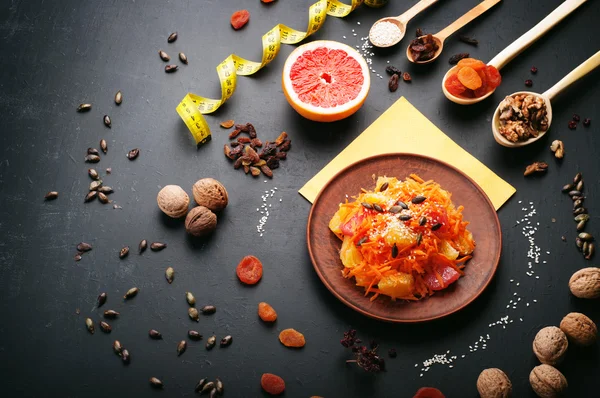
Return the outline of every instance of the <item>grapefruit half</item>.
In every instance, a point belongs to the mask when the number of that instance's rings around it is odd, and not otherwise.
[[[362,105],[367,97],[370,85],[370,78],[368,65],[362,56],[355,50],[347,45],[335,41],[319,40],[299,46],[290,54],[285,63],[282,76],[282,88],[288,102],[299,114],[310,120],[322,122],[331,122],[343,119],[355,113]]]

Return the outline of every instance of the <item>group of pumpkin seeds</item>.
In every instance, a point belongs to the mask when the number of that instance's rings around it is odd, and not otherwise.
[[[223,394],[224,390],[223,383],[218,377],[213,382],[204,377],[196,385],[194,391],[201,394],[208,394],[212,398]],[[192,292],[185,292],[185,298],[189,306],[188,315],[194,322],[199,322],[200,314],[209,315],[216,313],[217,308],[213,305],[204,305],[199,311],[196,307],[196,300]],[[128,350],[123,346],[119,340],[114,340],[113,345],[113,351],[120,357],[124,364],[130,364],[131,356]],[[167,247],[166,243],[156,242],[149,244],[144,238],[139,245],[139,254],[143,253],[149,245],[152,251],[159,251]],[[139,293],[140,289],[132,286],[123,296],[124,300],[132,299]],[[103,315],[105,319],[116,319],[121,314],[113,309],[104,310]],[[165,271],[165,278],[170,285],[174,280],[175,272],[173,267],[168,267]],[[187,340],[182,340],[177,344],[176,351],[178,356],[182,355],[187,349]],[[203,337],[197,330],[188,330],[188,339],[195,341],[200,341]],[[108,296],[106,292],[102,292],[97,298],[96,308],[102,307],[107,301]],[[216,346],[217,336],[213,335],[208,338],[205,346],[206,350],[211,350]],[[107,334],[112,332],[112,326],[103,320],[99,322],[100,330]],[[89,333],[95,334],[95,324],[91,318],[85,318],[85,324]],[[231,335],[227,335],[220,340],[220,347],[226,347],[232,344],[233,339]],[[78,252],[83,253],[93,249],[90,244],[83,242],[77,245]],[[148,334],[150,339],[157,340],[162,339],[162,333],[152,328]],[[161,380],[152,376],[149,380],[152,387],[163,388],[164,384]],[[124,258],[129,252],[129,247],[125,246],[119,253],[119,258]]]
[[[172,64],[167,64],[165,67],[165,73],[175,73],[178,69],[178,65]],[[160,58],[165,62],[169,62],[172,58],[164,51],[159,49],[158,53]],[[168,36],[167,41],[168,43],[172,43],[176,41],[178,37],[178,32],[173,32]],[[183,52],[179,52],[178,56],[181,62],[186,65],[188,64],[188,58]]]
[[[587,224],[590,219],[587,208],[583,206],[584,200],[585,198],[583,193],[584,187],[584,181],[581,173],[577,173],[574,178],[572,183],[568,184],[563,187],[562,191],[570,196],[573,202],[573,209],[574,221],[577,223],[576,228],[578,234],[576,238],[576,246],[582,253],[586,260],[590,260],[593,256],[595,252],[594,238],[592,234],[584,231]]]

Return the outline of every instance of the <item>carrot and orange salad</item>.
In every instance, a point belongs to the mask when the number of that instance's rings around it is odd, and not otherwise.
[[[378,177],[374,191],[363,190],[354,200],[341,203],[328,226],[342,241],[340,256],[343,266],[342,275],[346,278],[355,278],[356,285],[366,288],[365,296],[373,292],[372,301],[381,294],[389,296],[393,299],[420,300],[446,288],[462,276],[465,263],[470,259],[475,247],[473,236],[467,229],[469,223],[463,220],[463,206],[455,207],[451,200],[451,194],[433,180],[425,181],[412,173],[404,182],[392,177]]]

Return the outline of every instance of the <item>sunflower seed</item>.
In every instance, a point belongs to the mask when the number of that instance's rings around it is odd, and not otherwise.
[[[575,196],[581,196],[581,192],[578,190],[573,190],[568,192],[568,195],[572,197]]]
[[[207,382],[209,380],[206,378],[202,378],[204,379],[200,379],[198,383],[196,385],[194,389],[195,392],[198,393],[202,391],[202,389]]]
[[[587,220],[583,220],[579,222],[576,227],[577,231],[580,232],[584,230],[587,222]]]
[[[207,382],[203,387],[200,393],[203,394],[212,390],[215,388],[214,382]]]
[[[169,284],[170,284],[173,282],[174,278],[174,270],[172,267],[168,267],[165,272],[165,276]]]
[[[165,52],[163,50],[159,50],[159,52],[158,52],[160,57],[163,61],[168,62],[170,60],[170,56]]]
[[[100,147],[104,154],[108,153],[107,152],[107,144],[106,140],[102,139],[101,138],[99,145],[100,143]]]
[[[396,258],[398,255],[398,248],[395,242],[392,248],[391,254],[392,258]]]
[[[91,318],[86,318],[85,323],[88,331],[92,334],[94,334],[95,331],[94,324]]]
[[[116,311],[112,310],[107,310],[105,311],[104,312],[104,317],[106,318],[113,319],[120,315],[120,313]]]
[[[93,200],[97,197],[98,192],[96,191],[90,191],[86,196],[84,199],[84,202],[89,202]]]
[[[100,161],[100,157],[97,155],[90,154],[85,157],[85,162],[90,163],[97,163]]]
[[[434,224],[431,228],[432,231],[435,231],[442,227],[442,224],[441,223],[438,223]]]
[[[103,120],[103,121],[105,125],[106,126],[110,128],[111,128],[111,120],[109,116],[108,115],[104,115]]]
[[[570,191],[573,190],[574,186],[573,184],[568,184],[564,186],[563,185],[562,192],[564,192],[565,193]]]
[[[109,201],[108,197],[103,193],[102,192],[98,192],[98,197],[99,201],[103,204],[107,204]]]
[[[357,247],[359,247],[368,240],[367,236],[363,236],[356,244]]]
[[[150,247],[152,251],[160,251],[167,247],[168,246],[164,243],[158,242],[154,242],[152,243],[151,243]]]
[[[190,306],[194,306],[196,302],[195,298],[191,292],[186,292],[186,300]]]
[[[112,167],[111,169],[110,167],[106,169],[106,173],[109,174],[113,173],[112,172]]]
[[[109,194],[114,192],[112,188],[112,187],[107,186],[103,186],[98,189],[99,192],[105,194]]]
[[[215,380],[215,387],[219,395],[223,395],[224,391],[224,386],[222,381],[217,377]]]
[[[594,239],[594,237],[590,234],[586,232],[582,232],[578,234],[578,238],[585,242],[586,241],[593,241]]]
[[[584,252],[584,256],[586,260],[590,260],[593,256],[595,252],[595,247],[594,243],[589,243],[587,253]]]
[[[143,239],[139,244],[139,245],[138,249],[140,254],[144,252],[147,248],[148,244],[147,245],[147,240]]]
[[[215,346],[216,342],[216,337],[217,336],[213,335],[208,338],[205,346],[207,350],[211,350]]]
[[[117,105],[120,105],[122,103],[123,95],[122,97],[122,92],[119,90],[115,95],[115,96],[114,100]]]
[[[574,217],[574,221],[578,222],[583,221],[588,221],[589,219],[589,215],[587,214],[581,214]]]
[[[123,348],[120,342],[121,341],[115,340],[113,344],[113,348],[114,352],[118,355],[121,355]]]
[[[380,205],[376,204],[373,204],[373,208],[378,212],[383,212],[383,210]]]
[[[577,173],[574,178],[573,180],[573,184],[578,184],[582,179],[582,175],[581,173]]]
[[[576,208],[573,212],[574,215],[587,214],[587,209],[583,207]]]
[[[181,61],[183,63],[187,65],[188,64],[188,60],[186,55],[182,52],[179,53],[179,58]]]
[[[124,299],[129,299],[135,297],[139,292],[139,288],[135,287],[134,287],[130,289],[129,289],[124,296]]]
[[[152,329],[149,332],[149,337],[156,340],[158,339],[162,339],[162,334],[156,330]]]
[[[193,307],[190,307],[188,310],[188,314],[190,318],[191,319],[197,322],[199,322],[199,313],[197,309]]]
[[[150,384],[155,388],[163,388],[163,382],[159,379],[155,377],[151,377],[149,380]]]
[[[139,150],[138,148],[134,148],[128,152],[127,157],[130,160],[135,160],[139,155]]]
[[[415,197],[410,201],[414,204],[419,204],[426,200],[426,197],[422,195],[419,195]]]
[[[184,340],[183,340],[179,342],[177,346],[177,352],[178,356],[182,355],[185,351],[187,347],[187,342]]]
[[[93,180],[97,180],[99,179],[99,175],[97,171],[94,169],[90,168],[89,170],[88,168],[88,174]]]
[[[178,66],[173,64],[170,64],[165,66],[165,72],[168,73],[172,73],[177,71],[178,70]]]
[[[99,324],[102,331],[106,333],[110,333],[112,330],[111,326],[107,323],[104,321],[100,321]]]
[[[75,262],[76,261],[80,261],[82,259],[81,254],[77,253],[74,257]]]
[[[128,350],[127,349],[123,349],[121,352],[121,356],[122,360],[125,364],[128,364],[130,361],[130,354]]]
[[[101,188],[102,184],[102,180],[98,180],[96,181],[92,181],[89,186],[89,191],[97,191],[100,186]]]
[[[167,40],[169,44],[177,40],[178,36],[178,33],[176,32],[174,32],[169,35]]]
[[[80,242],[76,247],[79,252],[86,252],[92,250],[92,246],[88,243],[84,242]]]
[[[408,205],[404,202],[399,200],[399,201],[396,202],[396,205],[400,206],[401,208],[406,210],[409,209]]]
[[[573,208],[574,210],[580,207],[582,207],[583,203],[583,201],[581,200],[576,200],[573,204]]]
[[[387,211],[393,214],[399,213],[402,209],[400,206],[393,206]]]
[[[97,301],[97,308],[99,308],[106,303],[107,299],[107,293],[103,292],[98,296]]]
[[[204,315],[208,315],[213,314],[216,312],[216,307],[212,305],[207,305],[203,307],[202,306],[201,310]]]
[[[220,342],[220,347],[226,347],[230,345],[231,345],[232,341],[232,336],[230,335],[226,335],[228,336],[223,337]]]
[[[77,109],[77,112],[86,112],[92,109],[92,105],[88,103],[83,103],[79,105]]]
[[[192,340],[196,340],[194,341],[201,340],[203,336],[198,332],[194,330],[189,330],[188,333],[188,337]]]
[[[422,238],[422,233],[419,233],[417,236],[416,245],[419,246],[421,242]]]
[[[420,226],[424,226],[427,222],[427,218],[425,216],[421,216],[419,220],[419,224]]]
[[[373,206],[370,204],[366,202],[362,202],[361,204],[364,208],[369,209],[373,209]]]
[[[383,192],[384,191],[389,187],[389,183],[388,182],[384,182],[381,186],[379,190],[379,192]]]
[[[99,157],[99,152],[96,148],[92,148],[90,146],[87,150],[87,154],[90,155],[98,155]]]
[[[119,253],[119,258],[123,259],[124,258],[129,254],[129,248],[130,247],[126,246],[122,248]]]
[[[576,186],[576,190],[582,192],[583,190],[584,185],[584,181],[582,180],[578,182]]]
[[[398,218],[402,221],[407,221],[411,219],[412,217],[411,215],[407,214],[401,214]]]
[[[49,191],[44,197],[45,200],[53,200],[57,198],[58,196],[58,192],[56,191]]]
[[[209,394],[209,398],[216,398],[217,394],[217,390],[216,388],[212,388],[214,389],[210,390]]]

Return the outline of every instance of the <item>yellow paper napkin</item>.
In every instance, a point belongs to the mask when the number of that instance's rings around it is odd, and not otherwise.
[[[482,163],[454,142],[431,122],[402,96],[360,135],[337,156],[301,188],[299,193],[312,203],[323,186],[338,172],[347,166],[363,158],[385,153],[402,152],[419,154],[438,159],[454,166],[468,175],[484,190],[497,210],[516,192],[515,188],[499,177]],[[381,146],[382,141],[387,144]]]

